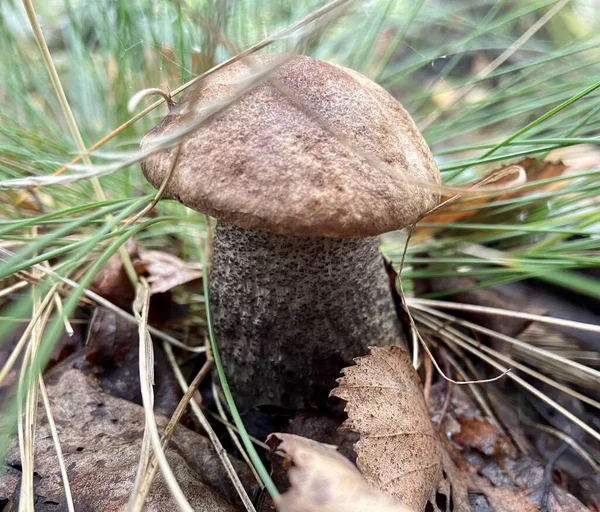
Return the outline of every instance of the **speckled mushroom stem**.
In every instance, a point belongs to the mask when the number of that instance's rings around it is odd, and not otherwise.
[[[353,358],[367,353],[370,345],[404,344],[402,328],[396,314],[388,278],[376,238],[312,238],[275,235],[241,228],[221,221],[217,227],[213,247],[213,258],[210,278],[211,310],[226,374],[238,407],[242,410],[261,405],[273,405],[294,409],[323,408],[342,368],[351,364]]]

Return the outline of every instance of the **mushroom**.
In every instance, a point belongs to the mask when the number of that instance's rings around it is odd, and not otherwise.
[[[266,404],[295,409],[323,408],[341,370],[357,356],[366,354],[370,345],[404,344],[403,330],[397,315],[377,236],[410,225],[439,202],[439,193],[415,185],[416,180],[438,184],[441,178],[432,154],[408,113],[389,93],[359,73],[309,57],[294,55],[220,114],[192,133],[181,145],[177,168],[166,191],[186,206],[217,218],[210,278],[211,310],[227,377],[240,410]],[[160,124],[143,137],[142,148],[150,147],[153,139],[180,127],[186,115],[194,115],[211,102],[222,101],[233,94],[251,66],[268,64],[281,55],[267,54],[233,64],[207,77],[200,89],[183,97]],[[141,165],[145,176],[157,188],[169,170],[173,149],[156,152]],[[372,165],[373,159],[386,163],[386,168]]]

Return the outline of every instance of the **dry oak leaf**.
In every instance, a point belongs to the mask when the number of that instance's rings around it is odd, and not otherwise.
[[[139,248],[136,242],[130,240],[127,245],[127,252],[134,261],[134,268],[138,275],[146,274],[152,294],[164,293],[180,285],[202,278],[203,274],[202,270],[199,266],[184,261],[176,256],[162,251],[146,250]],[[135,293],[119,254],[114,254],[94,279],[93,287],[96,292],[117,305],[129,310],[130,305],[133,300]]]
[[[292,464],[288,471],[288,476],[291,488],[276,500],[277,511],[284,512],[411,512],[392,497],[370,487],[356,467],[345,457],[336,451],[336,446],[321,443],[304,437],[291,434],[271,434],[266,441],[272,450],[282,452],[290,459]]]
[[[347,401],[345,410],[349,418],[339,428],[357,431],[361,438],[356,444],[357,464],[368,483],[398,498],[403,504],[416,511],[423,511],[428,503],[435,504],[436,490],[442,478],[442,457],[437,435],[430,420],[419,378],[413,367],[406,351],[396,345],[386,348],[370,347],[371,355],[354,359],[357,365],[343,369],[344,376],[338,380],[339,386],[330,394]]]

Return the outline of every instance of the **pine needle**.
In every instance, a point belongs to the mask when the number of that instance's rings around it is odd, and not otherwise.
[[[466,335],[457,329],[447,326],[448,322],[455,322],[460,319],[443,316],[446,321],[437,320],[430,317],[435,316],[434,310],[424,309],[424,311],[429,314],[429,321],[437,326],[437,332],[444,331],[446,335],[452,335],[452,338],[457,337],[469,343],[484,352],[492,356],[529,375],[561,391],[582,401],[595,408],[600,410],[600,402],[597,401],[572,389],[568,386],[562,384],[516,361],[512,358],[497,351]],[[417,314],[417,318],[424,319],[423,315]]]

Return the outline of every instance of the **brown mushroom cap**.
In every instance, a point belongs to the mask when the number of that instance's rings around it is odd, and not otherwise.
[[[440,174],[429,148],[409,115],[399,103],[382,88],[357,72],[304,56],[293,56],[271,74],[285,86],[285,93],[269,79],[252,89],[215,118],[192,133],[183,143],[177,168],[168,185],[167,193],[189,207],[241,227],[286,235],[340,237],[372,236],[408,226],[439,202],[439,193],[406,182],[403,177],[440,184]],[[225,99],[235,93],[241,79],[248,71],[248,65],[257,66],[270,62],[279,55],[269,54],[233,64],[207,78],[195,107],[198,111],[208,102]],[[144,137],[141,148],[147,148],[152,139],[178,127],[195,91],[185,96],[164,120]],[[170,166],[172,149],[162,151],[148,158],[141,166],[145,176],[156,188],[160,186]],[[384,162],[392,169],[392,173],[372,165],[350,148]],[[346,138],[343,144],[322,122]],[[285,94],[291,92],[296,100],[290,100]]]

